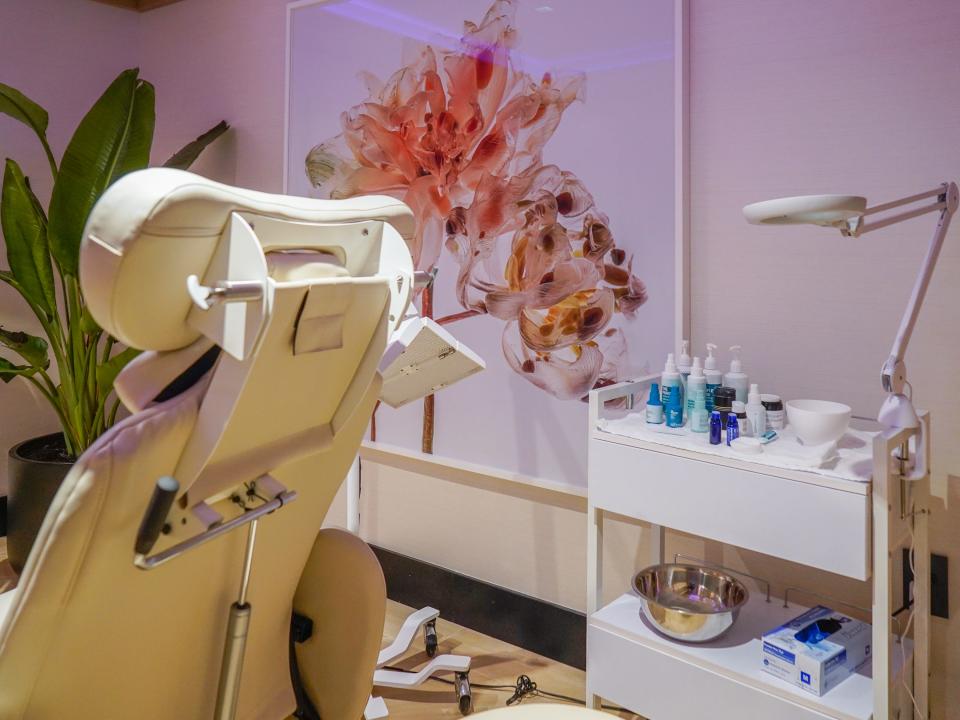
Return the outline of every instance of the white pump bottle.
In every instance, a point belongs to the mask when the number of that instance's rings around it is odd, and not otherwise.
[[[700,357],[693,358],[693,363],[690,374],[687,379],[686,392],[686,406],[688,414],[692,415],[698,393],[703,393],[704,403],[706,403],[706,386],[707,381],[702,366]],[[705,409],[707,404],[704,404]]]
[[[676,361],[677,369],[681,376],[681,380],[686,393],[686,387],[687,381],[692,369],[691,358],[689,351],[690,344],[689,340],[683,340],[681,352]]]
[[[705,397],[707,410],[710,412],[714,409],[714,393],[716,389],[722,385],[723,378],[723,374],[717,367],[717,362],[713,353],[717,346],[712,343],[706,343],[707,354],[704,364],[704,373],[706,380],[706,392]]]
[[[665,409],[670,405],[670,398],[672,394],[676,394],[678,398],[681,408],[683,404],[683,391],[682,378],[675,362],[673,353],[669,353],[665,365],[664,370],[661,376],[661,399]]]
[[[766,412],[761,400],[761,395],[759,391],[758,384],[751,384],[746,407],[747,421],[748,424],[747,435],[751,437],[760,438],[766,431]]]
[[[730,350],[733,356],[730,363],[730,369],[723,377],[723,386],[734,388],[736,392],[736,400],[746,403],[748,398],[749,381],[748,376],[742,369],[742,362],[739,355],[742,347],[738,345],[730,346]]]

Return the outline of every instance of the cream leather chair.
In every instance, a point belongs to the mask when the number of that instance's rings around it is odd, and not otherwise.
[[[121,373],[114,387],[132,414],[100,438],[77,462],[54,500],[16,589],[0,596],[0,718],[10,720],[204,719],[228,716],[233,687],[219,693],[232,607],[250,608],[235,717],[252,720],[282,720],[296,709],[290,666],[290,620],[296,602],[321,610],[313,641],[318,650],[304,656],[300,672],[313,678],[314,701],[325,720],[359,719],[367,698],[383,627],[383,578],[369,549],[347,533],[318,531],[353,458],[382,387],[378,368],[391,331],[400,323],[410,299],[415,274],[405,241],[413,232],[413,216],[404,204],[383,196],[344,201],[306,200],[239,190],[178,171],[153,169],[127,175],[109,188],[90,216],[81,251],[81,284],[95,320],[122,342],[146,350]],[[248,518],[272,507],[254,525]]]

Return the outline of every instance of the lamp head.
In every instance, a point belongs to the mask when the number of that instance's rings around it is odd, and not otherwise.
[[[746,220],[752,224],[812,224],[843,229],[848,228],[850,221],[862,216],[866,209],[867,201],[865,197],[846,195],[809,195],[774,199],[751,204],[744,207],[743,212]]]

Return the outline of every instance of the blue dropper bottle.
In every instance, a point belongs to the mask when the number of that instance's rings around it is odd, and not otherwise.
[[[722,424],[721,413],[717,410],[712,410],[710,417],[710,431],[709,442],[713,445],[719,445],[722,441]]]
[[[676,391],[670,393],[667,404],[666,411],[666,423],[669,427],[678,428],[683,426],[683,402],[681,393]]]
[[[660,395],[660,391],[658,383],[652,383],[650,387],[649,396],[646,407],[646,422],[649,424],[660,424],[664,423],[664,410]]]
[[[739,425],[736,414],[732,412],[729,412],[727,417],[726,434],[726,444],[729,446],[733,440],[740,436]]]

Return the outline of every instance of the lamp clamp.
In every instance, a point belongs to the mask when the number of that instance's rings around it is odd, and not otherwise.
[[[859,237],[863,229],[864,223],[864,215],[859,215],[846,220],[844,225],[840,226],[841,234],[845,237],[850,237],[855,238]]]
[[[435,267],[428,271],[420,270],[415,271],[414,276],[414,287],[418,289],[424,289],[432,287],[435,281],[439,271],[439,267]]]

